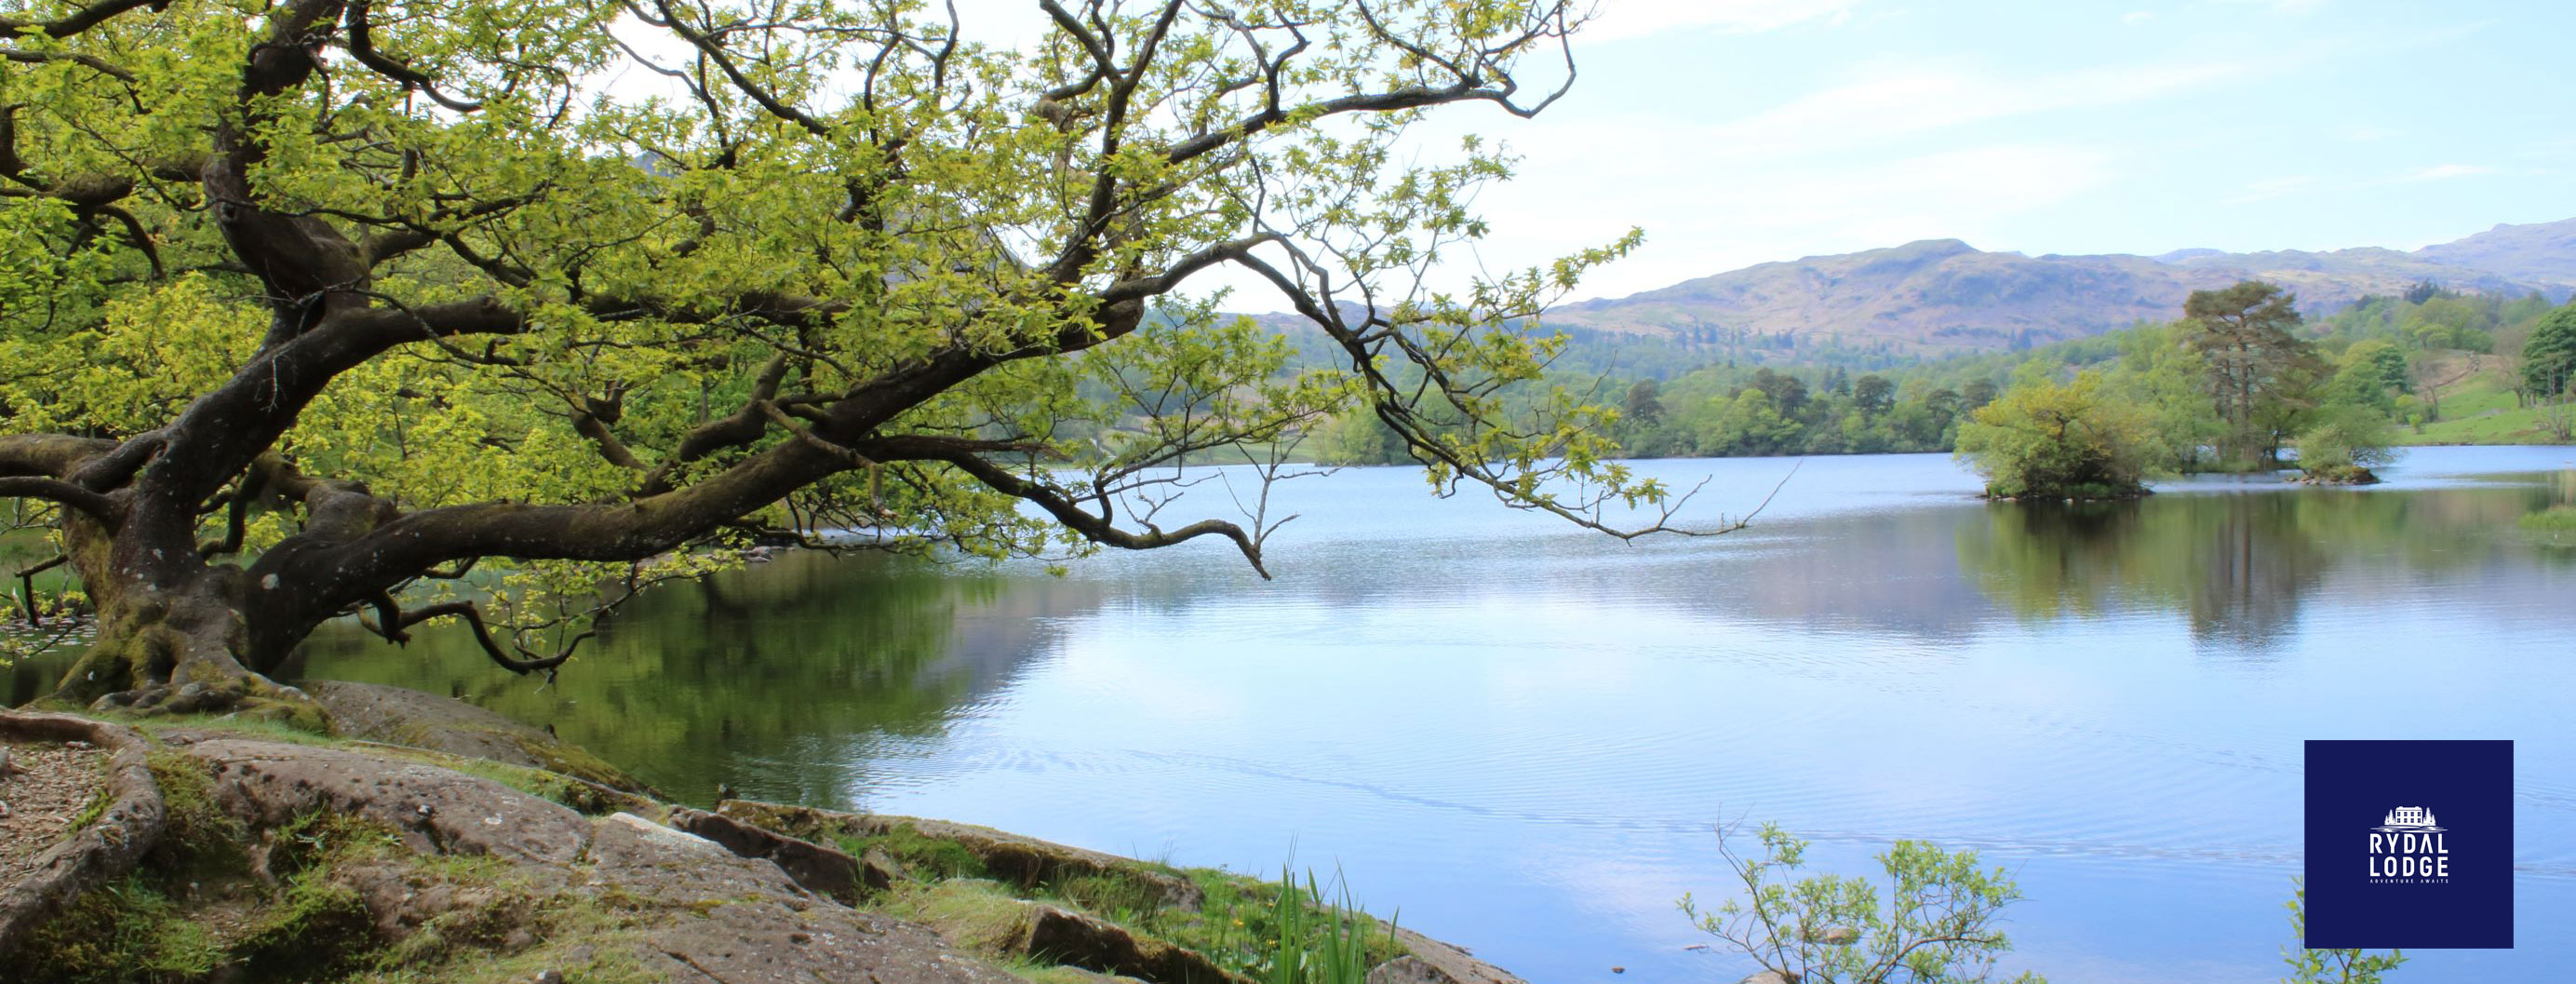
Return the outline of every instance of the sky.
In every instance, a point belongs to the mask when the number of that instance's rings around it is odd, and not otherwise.
[[[2496,226],[2576,218],[2576,1],[2554,0],[1599,0],[1599,17],[1576,38],[1577,85],[1535,121],[1479,104],[1436,112],[1420,135],[1426,150],[1449,148],[1469,130],[1503,142],[1521,156],[1517,179],[1478,199],[1494,230],[1468,260],[1488,271],[1536,264],[1642,226],[1647,245],[1589,278],[1573,297],[1623,296],[1757,263],[1955,237],[1981,249],[2030,253],[2159,253],[2182,248],[2322,250],[2362,246],[2414,249]],[[1016,47],[1048,30],[1034,0],[957,0],[968,38]],[[1247,275],[1194,278],[1192,288],[1236,287],[1232,308],[1258,310],[1267,291]]]
[[[1946,238],[2024,254],[2385,247],[2412,249],[2493,227],[2576,217],[2576,3],[2187,0],[2117,3],[2086,0],[1606,0],[1600,19],[1577,40],[1578,83],[1565,100],[1525,125],[1494,111],[1467,123],[1523,154],[1518,180],[1479,200],[1497,230],[1480,252],[1488,265],[1519,265],[1641,225],[1648,245],[1625,261],[1596,273],[1578,296],[1621,296],[1756,263]]]

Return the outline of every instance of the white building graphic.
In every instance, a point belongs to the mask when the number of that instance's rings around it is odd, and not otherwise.
[[[2420,807],[2409,806],[2395,808],[2389,811],[2384,818],[2384,829],[2394,828],[2403,829],[2436,829],[2436,817],[2430,810]]]

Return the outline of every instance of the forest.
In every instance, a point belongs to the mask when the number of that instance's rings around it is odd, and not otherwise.
[[[1642,458],[1956,451],[1981,411],[2012,394],[2092,377],[2094,398],[2139,410],[2133,431],[2148,446],[2149,471],[2173,473],[2280,466],[2308,434],[2311,465],[2349,455],[2321,445],[2357,437],[2372,445],[2566,439],[2567,349],[2576,314],[2537,293],[2515,296],[2461,292],[2422,282],[2402,294],[2365,297],[2327,316],[2308,318],[2285,293],[2264,327],[2281,333],[2270,346],[2237,355],[2262,364],[2231,366],[2207,346],[2219,317],[2177,310],[2177,318],[2024,350],[1857,368],[1847,359],[1816,357],[1783,365],[1737,358],[1740,346],[1800,352],[1796,342],[1774,336],[1740,339],[1719,330],[1652,340],[1570,331],[1550,378],[1621,409],[1613,430],[1625,454]],[[1328,463],[1371,464],[1396,460],[1398,446],[1363,414],[1345,413],[1320,428],[1312,452]],[[2478,424],[2511,426],[2510,433],[2460,432]],[[1672,364],[1704,359],[1679,372]]]

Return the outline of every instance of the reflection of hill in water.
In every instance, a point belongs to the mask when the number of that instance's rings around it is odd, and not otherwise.
[[[1056,619],[1096,609],[1099,595],[1077,583],[1013,586],[976,568],[945,567],[876,556],[841,558],[797,552],[772,563],[654,589],[603,626],[597,647],[566,667],[552,687],[498,670],[454,625],[418,632],[410,646],[398,650],[349,625],[329,626],[299,654],[306,675],[387,683],[457,696],[530,723],[546,725],[684,799],[708,799],[718,777],[732,776],[746,794],[820,804],[850,804],[856,769],[883,742],[935,738],[955,714],[1005,687],[1019,669],[1048,646]]]

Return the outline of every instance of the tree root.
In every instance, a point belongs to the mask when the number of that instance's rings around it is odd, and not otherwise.
[[[98,818],[46,850],[39,868],[14,885],[0,886],[0,957],[6,957],[35,927],[89,889],[126,875],[159,841],[166,825],[166,810],[161,791],[146,762],[149,741],[132,729],[65,715],[0,712],[0,740],[86,741],[108,750],[111,758],[107,786],[113,798]]]
[[[151,717],[193,714],[222,714],[275,722],[321,732],[328,731],[328,716],[319,703],[297,688],[246,677],[207,682],[161,683],[107,694],[88,705],[92,713],[123,713]]]

